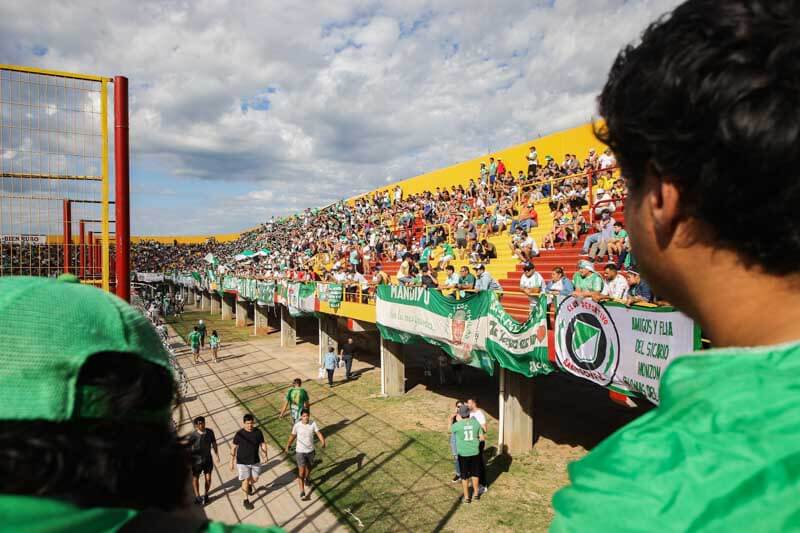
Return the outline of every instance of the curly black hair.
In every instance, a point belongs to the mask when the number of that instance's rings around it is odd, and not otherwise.
[[[98,354],[89,359],[78,378],[78,384],[98,387],[111,392],[109,399],[115,417],[99,420],[78,419],[64,422],[43,421],[0,421],[0,493],[48,497],[72,503],[80,507],[113,507],[172,510],[185,504],[190,467],[188,448],[175,432],[168,417],[161,422],[131,422],[137,413],[161,409],[175,401],[174,379],[166,369],[125,354]]]
[[[595,131],[598,138],[612,148],[624,172],[634,199],[647,173],[674,183],[681,191],[682,213],[707,224],[715,246],[735,250],[748,265],[758,264],[768,273],[783,275],[800,271],[800,218],[796,215],[800,199],[800,3],[796,0],[689,0],[647,27],[639,44],[626,46],[617,57],[599,99],[599,110],[606,123]]]

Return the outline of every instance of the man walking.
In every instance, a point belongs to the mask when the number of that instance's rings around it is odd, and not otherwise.
[[[488,488],[486,477],[485,458],[484,459],[485,440],[481,440],[479,444],[478,470],[479,484],[479,493],[487,492]],[[484,434],[488,432],[486,414],[479,408],[477,400],[470,398],[467,402],[471,418],[477,421],[480,425]]]
[[[283,406],[278,417],[284,417],[288,407],[293,425],[299,421],[302,410],[309,410],[309,397],[306,390],[302,386],[302,380],[296,377],[293,381],[293,386],[287,392]]]
[[[200,334],[196,325],[190,335],[189,333],[188,339],[193,356],[193,363],[196,364],[199,362],[199,355],[201,339]]]
[[[334,373],[337,363],[337,357],[332,346],[328,348],[328,351],[324,357],[323,365],[326,371],[329,387],[332,387],[333,383],[333,377]]]
[[[212,449],[216,459],[216,464],[220,462],[214,431],[205,427],[205,417],[199,416],[194,419],[194,431],[188,436],[187,440],[191,453],[191,463],[193,482],[193,487],[195,495],[195,503],[204,505],[208,503],[208,495],[211,483],[211,476],[214,465],[212,458]],[[204,494],[201,498],[199,490],[199,479],[201,472],[204,476]]]
[[[238,478],[242,483],[242,490],[245,494],[243,505],[248,511],[255,508],[248,498],[255,492],[255,484],[261,472],[260,457],[260,451],[264,452],[264,462],[268,460],[267,447],[261,430],[254,427],[254,416],[248,413],[243,416],[243,428],[237,431],[234,437],[230,464],[231,471],[238,471]]]
[[[300,488],[300,498],[308,501],[309,497],[306,492],[306,485],[309,484],[308,477],[313,466],[315,454],[314,441],[315,434],[320,441],[323,448],[327,445],[324,437],[318,428],[316,422],[310,420],[309,409],[303,409],[300,416],[300,420],[295,423],[290,434],[285,450],[288,455],[291,445],[296,439],[297,443],[295,453],[296,462],[298,467],[298,484]]]
[[[458,409],[459,420],[451,426],[451,433],[455,434],[457,457],[462,484],[464,503],[471,503],[470,490],[470,484],[473,490],[473,494],[478,501],[482,495],[479,490],[480,452],[479,443],[484,441],[485,437],[482,427],[475,419],[470,416],[469,406],[463,405]]]
[[[347,342],[340,350],[340,354],[345,364],[345,368],[346,378],[349,382],[352,376],[351,371],[355,350],[355,346],[352,337],[348,337]]]

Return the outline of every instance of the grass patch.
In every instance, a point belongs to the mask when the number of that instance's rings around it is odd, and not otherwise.
[[[387,399],[373,396],[379,391],[378,376],[366,374],[356,381],[338,385],[332,390],[314,381],[304,383],[312,402],[312,418],[316,420],[328,440],[327,449],[317,448],[317,458],[321,460],[312,473],[316,488],[343,522],[360,531],[545,531],[552,519],[550,500],[554,491],[566,483],[565,461],[539,451],[511,459],[505,456],[489,456],[487,470],[492,488],[482,500],[466,506],[459,503],[460,484],[450,482],[454,471],[444,424],[452,401],[427,391],[409,393],[405,399]],[[275,445],[283,448],[291,429],[289,420],[277,418],[288,383],[267,383],[257,386],[237,389],[235,393],[247,410],[254,413]],[[497,437],[495,424],[491,425],[487,448],[493,452]],[[363,527],[359,527],[353,515],[362,521]],[[432,429],[438,419],[440,428]]]

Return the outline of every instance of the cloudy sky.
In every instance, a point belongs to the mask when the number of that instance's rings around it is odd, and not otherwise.
[[[205,0],[195,1],[0,1],[0,62],[106,75],[127,75],[131,83],[132,227],[134,234],[197,234],[242,230],[268,218],[332,201],[588,121],[595,111],[595,99],[615,54],[623,44],[636,39],[646,23],[675,6],[676,0],[437,1],[407,0],[391,2],[352,0],[290,2]]]

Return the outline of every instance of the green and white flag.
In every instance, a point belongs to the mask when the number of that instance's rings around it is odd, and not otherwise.
[[[204,258],[204,262],[205,261],[211,264],[216,270],[216,268],[218,264],[218,260],[212,253],[208,253]]]
[[[259,282],[257,286],[257,299],[260,305],[275,306],[276,283],[273,281],[268,281],[266,282]]]
[[[290,315],[294,317],[306,315],[315,311],[315,283],[287,282],[286,302]]]
[[[504,368],[530,377],[547,374],[555,370],[548,359],[546,315],[546,300],[542,299],[533,309],[530,318],[521,324],[508,315],[493,291],[481,291],[457,300],[444,296],[438,291],[417,287],[382,285],[377,288],[376,321],[382,337],[400,343],[426,342],[440,347],[452,357],[464,363],[493,373],[495,362]]]
[[[329,284],[328,287],[328,304],[330,307],[335,309],[340,307],[343,299],[344,286],[341,284]]]
[[[614,302],[599,303],[587,298],[566,297],[558,303],[556,314],[554,338],[558,363],[565,371],[627,395],[640,394],[654,403],[659,403],[660,378],[667,366],[675,356],[689,353],[700,348],[699,329],[689,317],[671,308],[628,307]]]
[[[245,250],[234,256],[234,260],[239,261],[250,259],[260,254],[251,250]]]

